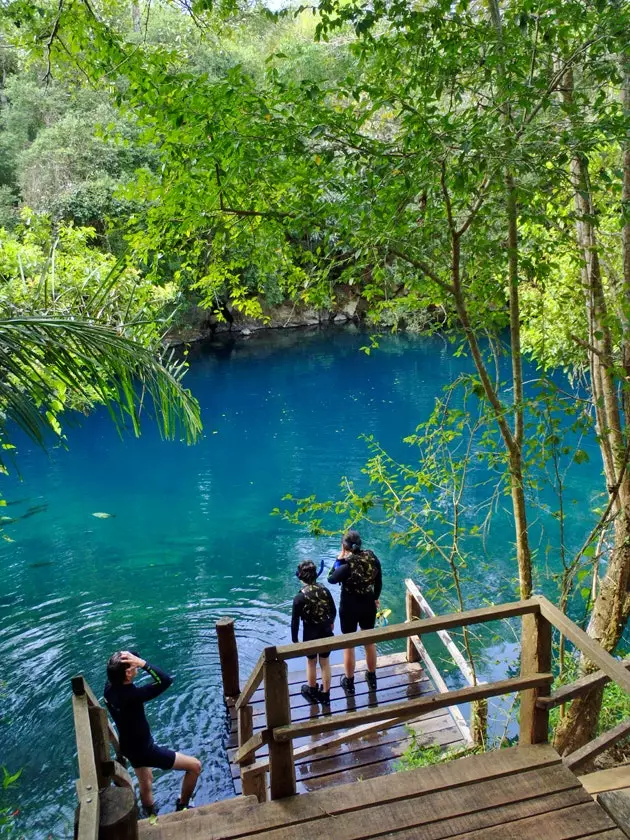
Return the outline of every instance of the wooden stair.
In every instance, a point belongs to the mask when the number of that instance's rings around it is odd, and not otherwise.
[[[245,836],[262,840],[292,840],[303,837],[312,840],[363,840],[385,835],[392,840],[507,840],[576,840],[587,837],[591,840],[624,840],[624,835],[613,821],[585,790],[575,775],[565,767],[556,752],[548,744],[512,748],[299,795],[261,804],[240,797],[182,813],[163,817],[153,827],[143,820],[139,826],[139,840],[236,840]]]

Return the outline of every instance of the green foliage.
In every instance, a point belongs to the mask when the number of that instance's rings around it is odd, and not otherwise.
[[[9,825],[18,813],[18,810],[7,804],[9,797],[8,792],[10,788],[17,784],[22,773],[21,768],[11,774],[6,767],[2,765],[2,778],[0,784],[0,827]],[[13,795],[13,791],[11,791],[11,796]]]
[[[469,755],[478,754],[484,750],[477,747],[455,748],[444,748],[438,744],[429,744],[421,743],[418,735],[415,730],[409,729],[411,741],[396,764],[396,770],[406,770],[436,765]]]

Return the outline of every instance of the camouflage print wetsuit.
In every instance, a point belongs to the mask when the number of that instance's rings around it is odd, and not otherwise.
[[[329,637],[333,635],[333,627],[336,614],[336,608],[330,591],[325,587],[316,583],[305,585],[295,597],[293,603],[291,627],[292,640],[295,644],[298,640],[299,621],[303,621],[303,641],[312,641],[316,639]],[[321,654],[323,658],[330,654]]]

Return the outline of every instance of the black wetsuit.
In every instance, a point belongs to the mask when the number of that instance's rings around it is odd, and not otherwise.
[[[319,584],[315,583],[306,585],[294,598],[293,603],[291,626],[292,642],[298,642],[299,621],[303,621],[303,642],[333,636],[333,626],[337,611],[330,590]],[[322,653],[321,657],[326,658],[330,653]],[[315,658],[314,654],[307,658]]]
[[[120,742],[120,751],[130,762],[133,767],[156,767],[162,769],[171,769],[175,760],[175,751],[155,744],[145,715],[144,704],[158,696],[168,689],[173,681],[171,677],[160,669],[146,662],[143,669],[154,679],[152,684],[137,686],[132,683],[113,685],[107,681],[104,691],[105,701],[118,730]]]
[[[380,596],[382,588],[382,574],[380,562],[372,551],[364,550],[337,561],[328,576],[328,583],[341,583],[340,620],[342,633],[351,633],[356,631],[358,626],[361,630],[374,629],[377,609],[376,602]]]

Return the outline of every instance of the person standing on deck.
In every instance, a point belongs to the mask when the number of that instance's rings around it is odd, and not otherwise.
[[[118,729],[121,753],[129,760],[137,776],[144,815],[149,817],[158,814],[153,795],[153,777],[152,768],[184,770],[185,774],[182,781],[181,794],[176,803],[176,811],[185,810],[193,793],[202,768],[198,759],[155,744],[145,715],[144,704],[157,697],[169,688],[173,681],[168,674],[130,651],[119,651],[111,656],[107,664],[107,680],[104,691],[105,702]],[[133,683],[139,668],[152,676],[152,684],[137,686]]]
[[[318,574],[314,563],[310,559],[299,563],[295,576],[305,584],[293,600],[291,631],[293,644],[298,642],[299,622],[303,621],[303,642],[334,636],[334,622],[337,611],[330,590],[316,582]],[[302,686],[301,695],[310,702],[326,705],[330,704],[330,693],[331,673],[328,653],[323,653],[318,655],[322,681],[321,690],[318,686],[316,666],[317,662],[317,654],[307,656],[307,683]]]
[[[328,583],[341,583],[340,620],[342,633],[355,633],[357,629],[366,630],[374,629],[375,625],[379,599],[382,587],[382,574],[380,561],[371,550],[362,550],[361,537],[357,531],[349,530],[342,539],[341,551],[328,577]],[[353,695],[355,691],[354,677],[356,665],[355,648],[344,649],[344,668],[345,674],[341,679],[341,685],[347,695]],[[369,690],[376,690],[377,684],[376,670],[377,662],[376,644],[366,644],[365,651],[367,670],[365,675]]]

